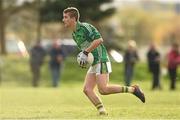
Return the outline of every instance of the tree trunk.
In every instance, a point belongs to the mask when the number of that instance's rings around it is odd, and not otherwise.
[[[41,1],[39,0],[37,2],[37,12],[38,16],[36,17],[38,17],[37,26],[37,42],[41,42],[41,27],[40,14]]]
[[[6,54],[6,49],[5,36],[5,23],[4,19],[5,21],[4,17],[3,6],[3,0],[0,0],[0,47],[1,51],[0,49],[1,54]]]

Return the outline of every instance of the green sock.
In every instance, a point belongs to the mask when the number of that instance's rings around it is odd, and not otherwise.
[[[132,93],[134,91],[133,87],[123,86],[122,89],[122,91],[120,92],[125,93]]]

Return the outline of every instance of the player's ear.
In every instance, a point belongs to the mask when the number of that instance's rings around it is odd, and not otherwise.
[[[72,22],[73,21],[76,21],[76,18],[75,17],[71,17]]]

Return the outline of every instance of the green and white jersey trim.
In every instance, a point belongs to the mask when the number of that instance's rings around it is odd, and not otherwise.
[[[91,28],[89,24],[87,23],[82,23],[87,30],[88,30],[90,35],[89,35],[90,37],[93,33]]]

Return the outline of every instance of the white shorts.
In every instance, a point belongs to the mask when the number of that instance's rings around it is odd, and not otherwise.
[[[100,74],[107,73],[111,73],[112,72],[111,63],[109,62],[103,62],[99,63],[95,65],[90,67],[87,73],[93,73]]]

